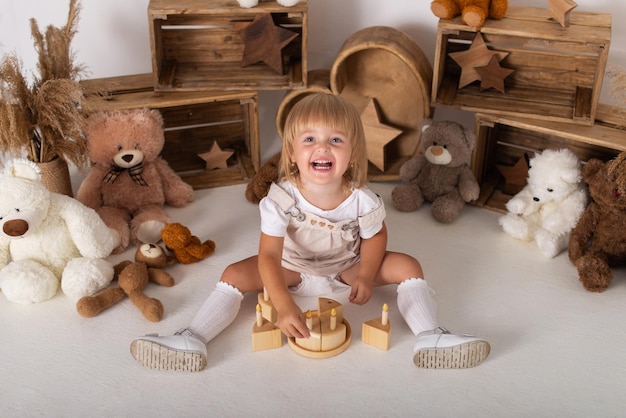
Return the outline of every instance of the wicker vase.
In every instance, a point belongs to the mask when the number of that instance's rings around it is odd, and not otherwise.
[[[58,193],[73,197],[72,187],[70,177],[69,168],[67,162],[60,158],[56,158],[48,162],[36,163],[40,170],[42,182],[48,190]]]

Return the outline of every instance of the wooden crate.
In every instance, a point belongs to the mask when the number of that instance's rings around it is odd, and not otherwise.
[[[276,90],[301,88],[307,86],[307,0],[302,0],[295,6],[286,8],[273,1],[260,2],[256,8],[241,8],[235,0],[150,0],[148,10],[150,36],[152,53],[153,84],[156,91],[240,90]],[[233,22],[252,22],[257,15],[270,13],[276,25],[300,35],[282,49],[284,73],[280,74],[262,62],[245,67],[241,66],[245,45],[240,35],[233,26]]]
[[[496,89],[480,89],[480,81],[458,89],[461,68],[448,54],[468,50],[477,33],[476,30],[464,25],[460,19],[439,20],[434,65],[432,105],[436,107],[458,108],[478,112],[490,112],[589,125],[594,122],[608,55],[611,37],[611,15],[576,11],[570,13],[570,26],[565,28],[550,18],[549,9],[510,7],[506,17],[500,20],[489,20],[480,31],[489,50],[509,52],[499,64],[515,71],[505,78],[505,94]]]
[[[474,175],[481,185],[481,195],[475,204],[505,213],[505,204],[513,196],[503,192],[503,178],[496,167],[501,166],[512,167],[527,153],[530,158],[534,152],[550,149],[568,148],[584,162],[592,158],[598,158],[606,161],[616,156],[619,152],[626,151],[626,119],[611,106],[599,104],[596,121],[593,126],[583,126],[571,123],[557,122],[503,115],[480,113],[475,115],[477,143],[471,164]]]
[[[258,123],[258,97],[255,91],[194,92],[179,92],[161,93],[153,91],[151,74],[138,75],[86,80],[82,82],[88,99],[86,106],[91,110],[133,109],[146,107],[159,110],[164,118],[165,141],[162,156],[177,173],[188,183],[197,189],[244,183],[250,180],[259,168],[260,162],[259,130]],[[227,161],[227,168],[206,170],[206,163],[197,155],[209,151],[216,140],[221,150],[232,149],[235,153]],[[107,94],[102,97],[104,90]]]

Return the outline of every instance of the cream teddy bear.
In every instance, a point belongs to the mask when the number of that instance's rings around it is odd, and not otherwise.
[[[113,279],[113,266],[104,258],[110,255],[116,244],[114,236],[95,211],[85,206],[73,198],[48,191],[40,180],[39,170],[34,163],[26,160],[13,160],[6,166],[4,174],[0,175],[0,188],[2,194],[0,204],[0,288],[9,301],[21,303],[36,303],[52,298],[57,292],[60,285],[64,293],[72,299],[77,301],[81,296],[91,295],[106,287]]]
[[[507,202],[506,207],[509,212],[498,220],[506,234],[518,239],[528,241],[534,240],[543,254],[551,259],[560,253],[567,247],[571,231],[576,225],[587,205],[588,197],[588,192],[582,177],[581,164],[577,156],[568,149],[553,150],[549,149],[534,155],[529,161],[529,169],[527,179],[527,185]]]

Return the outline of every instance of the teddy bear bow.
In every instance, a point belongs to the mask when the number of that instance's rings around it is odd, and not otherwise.
[[[141,175],[143,171],[143,166],[142,161],[136,165],[131,167],[125,168],[114,164],[111,169],[106,175],[104,179],[104,183],[114,183],[122,172],[127,171],[133,181],[140,185],[144,186],[148,185]]]

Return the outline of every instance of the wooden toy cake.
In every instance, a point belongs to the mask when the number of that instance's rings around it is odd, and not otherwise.
[[[306,311],[306,322],[310,332],[310,338],[296,338],[292,337],[288,338],[288,342],[291,348],[299,354],[312,358],[325,358],[334,356],[339,354],[346,350],[350,344],[351,340],[351,329],[349,323],[343,318],[343,307],[340,303],[328,298],[318,298],[318,311]]]

